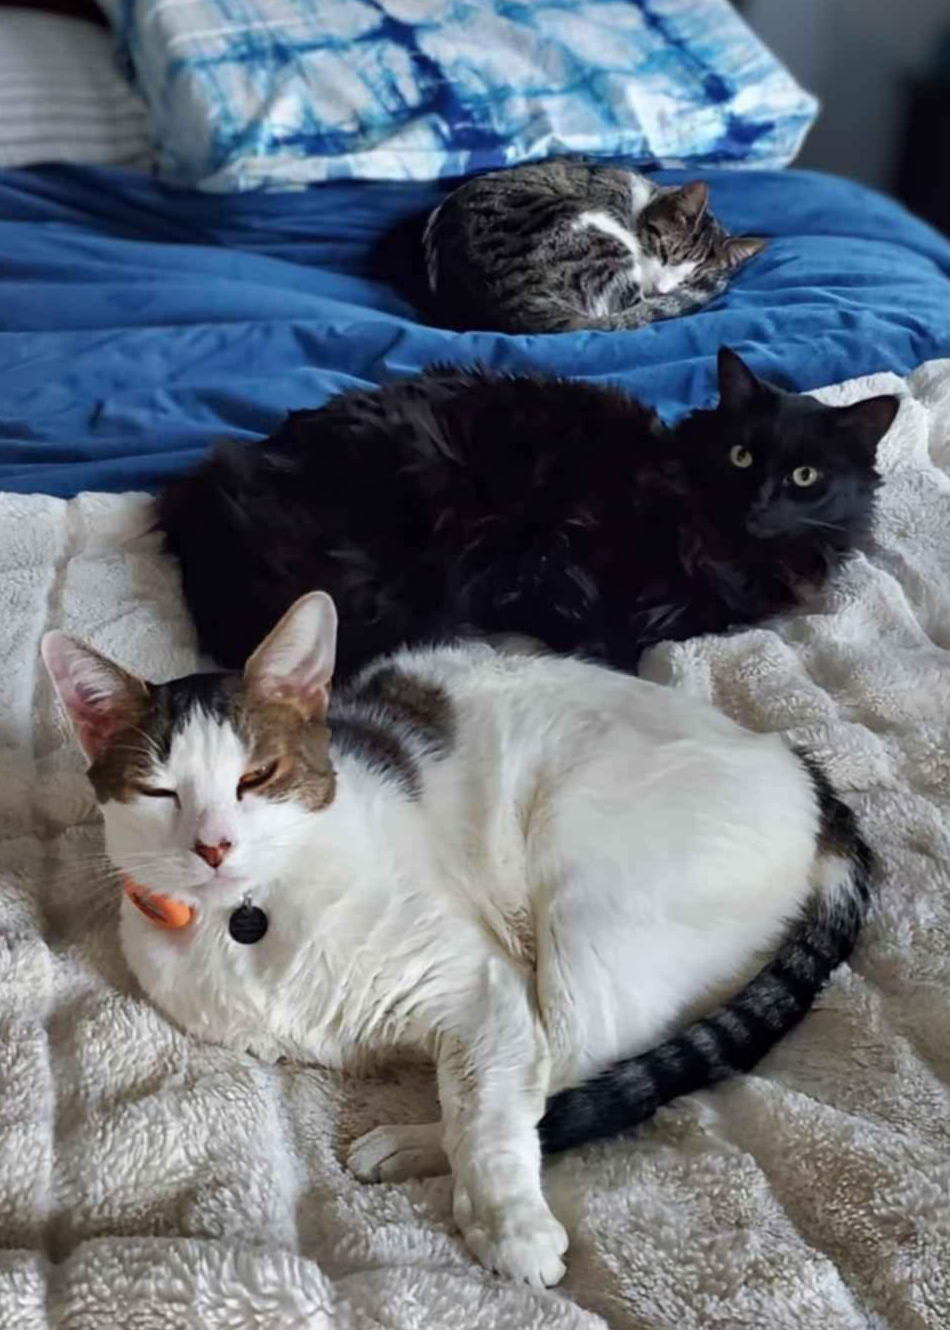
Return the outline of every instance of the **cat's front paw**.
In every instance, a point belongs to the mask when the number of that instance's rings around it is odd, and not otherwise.
[[[449,1163],[442,1147],[442,1129],[440,1123],[379,1126],[360,1137],[351,1145],[347,1159],[348,1168],[360,1180],[366,1182],[396,1182],[412,1177],[438,1176],[449,1171]]]
[[[536,1287],[552,1287],[564,1277],[566,1267],[562,1259],[568,1247],[568,1234],[545,1205],[521,1205],[485,1223],[474,1216],[469,1222],[460,1222],[467,1245],[485,1267],[499,1274]],[[467,1207],[456,1205],[457,1220],[463,1218]]]

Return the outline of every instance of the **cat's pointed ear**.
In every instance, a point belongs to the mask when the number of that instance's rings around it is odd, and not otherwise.
[[[95,762],[105,751],[116,734],[139,719],[147,700],[148,691],[145,683],[87,646],[63,633],[56,631],[45,634],[41,646],[41,654],[57,693],[70,720],[80,746],[90,762]]]
[[[747,409],[767,391],[767,386],[760,381],[737,354],[728,347],[721,346],[717,358],[717,372],[719,391],[720,407],[728,411],[739,412]]]
[[[297,600],[247,662],[244,674],[248,691],[262,700],[287,703],[309,718],[323,719],[327,711],[336,654],[337,614],[332,598],[324,592],[312,592]]]
[[[762,251],[769,244],[766,238],[745,235],[730,237],[723,244],[722,253],[727,266],[731,270],[740,266]]]
[[[695,180],[683,185],[676,193],[675,197],[678,213],[691,228],[698,225],[705,213],[708,205],[709,191],[707,183],[701,180]]]
[[[887,433],[894,421],[900,405],[900,398],[893,395],[879,395],[835,410],[835,424],[847,429],[849,433],[873,458],[878,445]]]

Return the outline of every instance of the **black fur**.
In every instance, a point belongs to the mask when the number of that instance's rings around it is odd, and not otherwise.
[[[173,741],[196,712],[201,712],[220,722],[230,718],[238,685],[230,676],[218,673],[203,673],[186,676],[161,685],[152,685],[149,692],[150,702],[147,723],[142,726],[147,732],[155,757],[167,762]]]
[[[822,770],[813,760],[798,754],[812,781],[819,814],[818,851],[848,866],[849,888],[834,900],[816,891],[802,918],[771,961],[728,1003],[666,1042],[638,1056],[621,1060],[584,1084],[560,1092],[549,1101],[539,1128],[543,1151],[548,1154],[628,1130],[650,1118],[664,1104],[681,1095],[708,1088],[737,1073],[750,1071],[807,1013],[837,967],[851,954],[870,906],[874,859],[849,808],[838,799]]]
[[[897,398],[881,396],[844,409],[760,383],[733,352],[720,352],[720,403],[667,429],[653,412],[615,388],[534,375],[510,376],[441,367],[379,389],[342,394],[317,411],[292,413],[275,435],[260,444],[224,444],[189,474],[169,484],[158,503],[168,547],[181,560],[184,590],[204,648],[227,667],[238,667],[299,595],[319,587],[332,594],[341,612],[341,674],[400,644],[452,637],[464,628],[533,634],[557,651],[579,651],[632,672],[645,648],[657,642],[755,623],[795,605],[801,583],[820,583],[870,525],[877,481],[875,447],[895,416]],[[807,490],[792,486],[791,474],[802,465],[822,470],[822,478]],[[729,460],[734,446],[748,448],[753,464],[741,469]]]

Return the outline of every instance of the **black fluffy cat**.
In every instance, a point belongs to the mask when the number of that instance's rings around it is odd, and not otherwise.
[[[169,548],[181,560],[184,591],[203,645],[223,666],[237,667],[297,597],[318,587],[331,593],[342,615],[340,668],[347,673],[402,642],[445,638],[463,631],[516,631],[535,635],[557,650],[578,651],[633,672],[644,649],[655,643],[759,622],[795,604],[802,586],[822,582],[870,525],[878,479],[874,466],[877,444],[893,422],[899,399],[884,395],[838,409],[765,384],[725,347],[718,361],[720,403],[667,428],[654,412],[617,389],[548,377],[441,368],[374,390],[346,392],[315,411],[293,412],[274,436],[258,444],[226,443],[160,495],[159,512]]]

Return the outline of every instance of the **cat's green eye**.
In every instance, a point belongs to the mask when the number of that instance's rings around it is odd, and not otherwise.
[[[736,467],[742,469],[746,469],[752,465],[753,461],[753,456],[749,450],[740,445],[735,445],[730,449],[729,456],[729,461]]]
[[[139,786],[136,791],[144,797],[160,799],[170,799],[177,802],[178,798],[176,791],[169,789],[143,786]]]
[[[241,777],[237,787],[237,796],[239,800],[245,792],[254,790],[267,784],[276,774],[279,763],[275,760],[269,763],[262,765],[247,772]]]
[[[797,486],[801,488],[806,488],[816,483],[822,474],[817,468],[810,466],[802,466],[797,468],[792,472],[791,477],[792,482]]]

